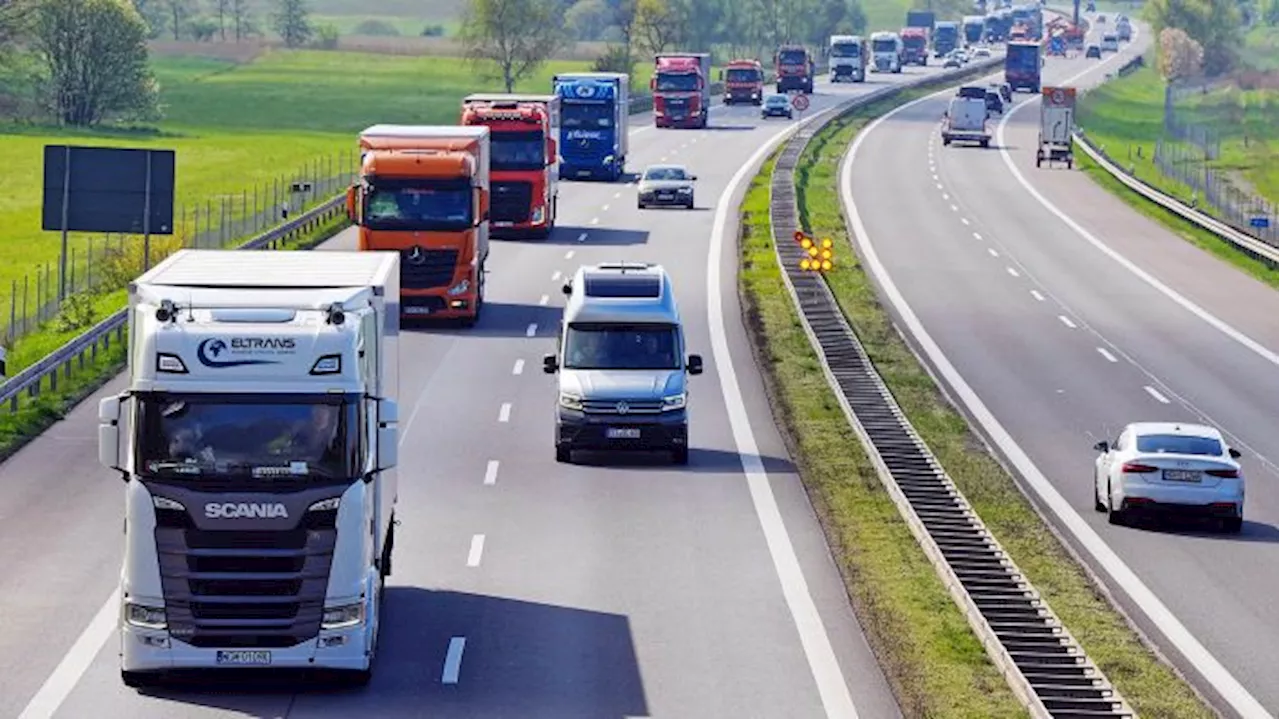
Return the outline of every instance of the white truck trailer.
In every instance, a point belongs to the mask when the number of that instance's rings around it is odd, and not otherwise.
[[[152,268],[129,286],[128,388],[99,405],[99,459],[125,482],[125,552],[120,584],[119,642],[123,683],[137,688],[164,671],[255,667],[332,670],[360,685],[369,680],[376,649],[384,581],[391,571],[397,491],[398,406],[399,254],[391,252],[251,252],[183,249]]]
[[[1037,169],[1045,162],[1064,162],[1069,170],[1073,167],[1073,143],[1074,113],[1076,97],[1076,87],[1049,87],[1042,87],[1040,123],[1036,161]]]

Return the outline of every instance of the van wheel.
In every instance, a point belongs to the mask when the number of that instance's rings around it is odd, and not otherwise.
[[[672,450],[672,460],[674,465],[687,465],[689,460],[689,452],[688,447],[681,447]]]
[[[120,673],[122,681],[127,687],[137,689],[147,687],[154,681],[154,677],[147,673],[122,670]]]
[[[1226,518],[1222,522],[1222,528],[1224,532],[1234,534],[1239,534],[1242,530],[1243,521],[1241,517]]]
[[[561,446],[557,445],[555,451],[556,462],[561,463],[572,463],[571,454],[571,449],[565,446]]]

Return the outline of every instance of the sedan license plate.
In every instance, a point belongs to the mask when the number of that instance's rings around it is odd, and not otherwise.
[[[254,651],[238,650],[236,651],[218,651],[216,657],[217,665],[248,666],[266,666],[271,664],[271,651]]]
[[[606,437],[610,439],[640,439],[640,428],[623,428],[611,427],[606,429]]]
[[[1184,482],[1199,482],[1201,479],[1201,473],[1198,471],[1182,470],[1165,470],[1163,474],[1165,480],[1169,481]]]
[[[405,315],[427,315],[431,312],[430,308],[421,306],[404,306],[403,311]]]

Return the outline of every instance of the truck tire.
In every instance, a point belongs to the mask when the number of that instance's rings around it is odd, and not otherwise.
[[[567,447],[557,445],[555,449],[556,463],[572,463],[571,458],[571,450]]]

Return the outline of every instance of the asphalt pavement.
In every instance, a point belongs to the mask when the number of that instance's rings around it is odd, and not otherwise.
[[[634,119],[630,170],[660,162],[686,163],[699,177],[695,210],[636,210],[633,185],[565,182],[561,187],[559,227],[548,241],[493,241],[485,316],[473,330],[414,330],[401,336],[402,432],[399,529],[374,680],[364,691],[322,691],[307,687],[256,687],[235,683],[134,692],[119,683],[113,595],[121,566],[122,483],[96,463],[96,400],[124,387],[120,377],[0,467],[0,627],[0,716],[49,717],[516,717],[820,717],[825,702],[846,692],[862,718],[899,716],[894,700],[859,628],[802,486],[774,425],[741,321],[736,292],[736,213],[729,211],[722,252],[708,253],[717,204],[742,164],[785,127],[787,120],[761,120],[755,107],[716,108],[710,129],[655,130],[647,113]],[[662,262],[674,278],[691,350],[707,357],[707,371],[691,384],[691,464],[674,468],[661,459],[591,466],[555,464],[553,457],[554,378],[541,374],[540,357],[553,349],[563,278],[580,265],[609,260]],[[859,85],[819,85],[810,114],[836,101],[926,72],[916,69]],[[752,484],[739,455],[744,427],[753,438],[767,478]],[[795,604],[801,595],[816,608],[812,624]],[[353,248],[350,230],[323,249]],[[786,572],[780,536],[800,572]],[[719,293],[720,315],[709,311],[708,287]],[[715,330],[724,338],[727,353],[712,353]],[[720,362],[731,357],[734,373],[726,380]],[[826,642],[836,663],[822,664]]]
[[[1222,707],[1233,690],[1167,620],[1124,571],[1132,572],[1222,667],[1273,716],[1277,712],[1278,634],[1277,470],[1278,452],[1277,292],[1136,213],[1076,170],[1035,166],[1040,102],[1032,100],[1011,115],[989,149],[941,144],[939,121],[949,98],[938,96],[903,109],[866,133],[850,163],[853,209],[882,268],[881,290],[891,282],[901,304],[890,301],[900,321],[907,306],[929,339],[912,329],[913,343],[924,348],[937,369],[942,357],[980,401],[964,403],[972,418],[990,412],[981,429],[1019,471],[1030,492],[1143,628],[1182,669]],[[1187,523],[1130,527],[1111,526],[1093,507],[1092,473],[1095,441],[1115,438],[1125,423],[1143,420],[1201,422],[1219,427],[1242,452],[1248,482],[1244,532],[1235,536]],[[1043,84],[1094,85],[1150,42],[1142,36],[1117,59],[1048,58]],[[1089,547],[1093,532],[1126,566],[1122,571]],[[1055,509],[1036,475],[1042,475],[1065,502]],[[1237,690],[1235,711],[1249,703]],[[1014,108],[1029,97],[1017,93]],[[1030,464],[1013,458],[1023,452]]]

